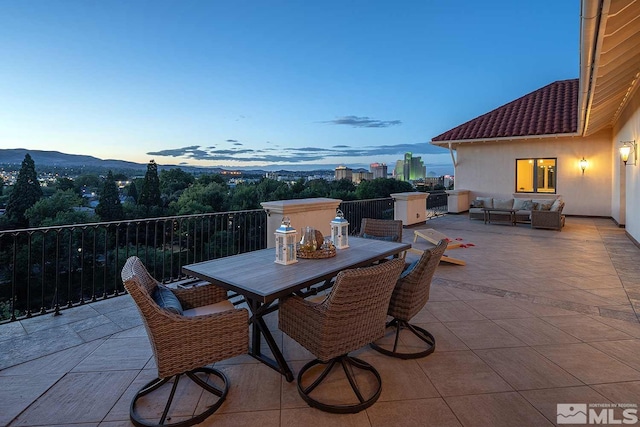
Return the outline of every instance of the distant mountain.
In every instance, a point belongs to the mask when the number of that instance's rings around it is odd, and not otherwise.
[[[36,165],[64,167],[90,167],[120,169],[146,169],[146,164],[111,159],[107,160],[103,160],[92,156],[82,155],[67,154],[56,151],[48,151],[21,149],[0,149],[0,164],[7,165],[20,165],[27,153],[31,155]]]

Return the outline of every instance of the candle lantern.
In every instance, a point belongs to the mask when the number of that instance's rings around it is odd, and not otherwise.
[[[344,218],[344,214],[341,210],[337,210],[336,218],[335,218],[330,222],[331,228],[331,238],[334,244],[337,249],[343,249],[349,247],[348,242],[348,221]]]
[[[292,264],[297,262],[296,251],[296,230],[291,227],[289,217],[284,217],[279,228],[274,232],[275,236],[276,256],[275,263],[286,265]]]

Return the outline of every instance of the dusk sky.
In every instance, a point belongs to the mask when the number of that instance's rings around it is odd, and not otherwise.
[[[312,0],[262,1],[0,0],[0,148],[23,148],[92,155],[104,159],[227,167],[305,169],[336,166],[367,167],[370,162],[387,162],[390,171],[406,150],[424,159],[428,172],[454,173],[448,151],[428,144],[432,137],[555,81],[578,77],[580,4],[577,0],[499,1],[386,1]]]

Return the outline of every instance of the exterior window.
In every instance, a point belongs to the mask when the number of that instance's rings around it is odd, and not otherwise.
[[[557,159],[553,158],[532,158],[530,159],[516,159],[516,192],[529,193],[556,193]]]

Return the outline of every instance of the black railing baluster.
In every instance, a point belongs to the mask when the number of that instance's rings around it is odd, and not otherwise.
[[[72,246],[73,228],[67,229],[69,236],[68,251],[67,258],[68,256],[67,270],[67,274],[68,278],[67,283],[67,308],[73,307],[72,294]]]
[[[55,261],[55,287],[53,303],[55,304],[54,309],[54,315],[60,315],[59,294],[59,279],[60,275],[59,266],[59,252],[60,234],[58,230],[56,230],[56,245],[55,250],[56,254]]]
[[[28,238],[27,243],[28,247],[27,248],[28,253],[27,260],[28,258],[27,267],[27,272],[26,295],[26,300],[27,304],[26,313],[26,317],[28,318],[32,317],[31,308],[31,288],[32,262],[31,258],[32,238],[33,233],[29,232],[27,236]]]
[[[42,256],[41,261],[41,303],[40,314],[46,314],[45,289],[45,275],[46,267],[45,258],[46,254],[45,249],[45,242],[47,233],[43,231],[42,236],[42,248],[41,252]]]
[[[84,239],[86,227],[83,227],[80,229],[81,233],[81,241],[80,246],[78,250],[79,259],[80,277],[80,305],[85,303],[83,284],[84,286],[84,260],[85,248]]]

